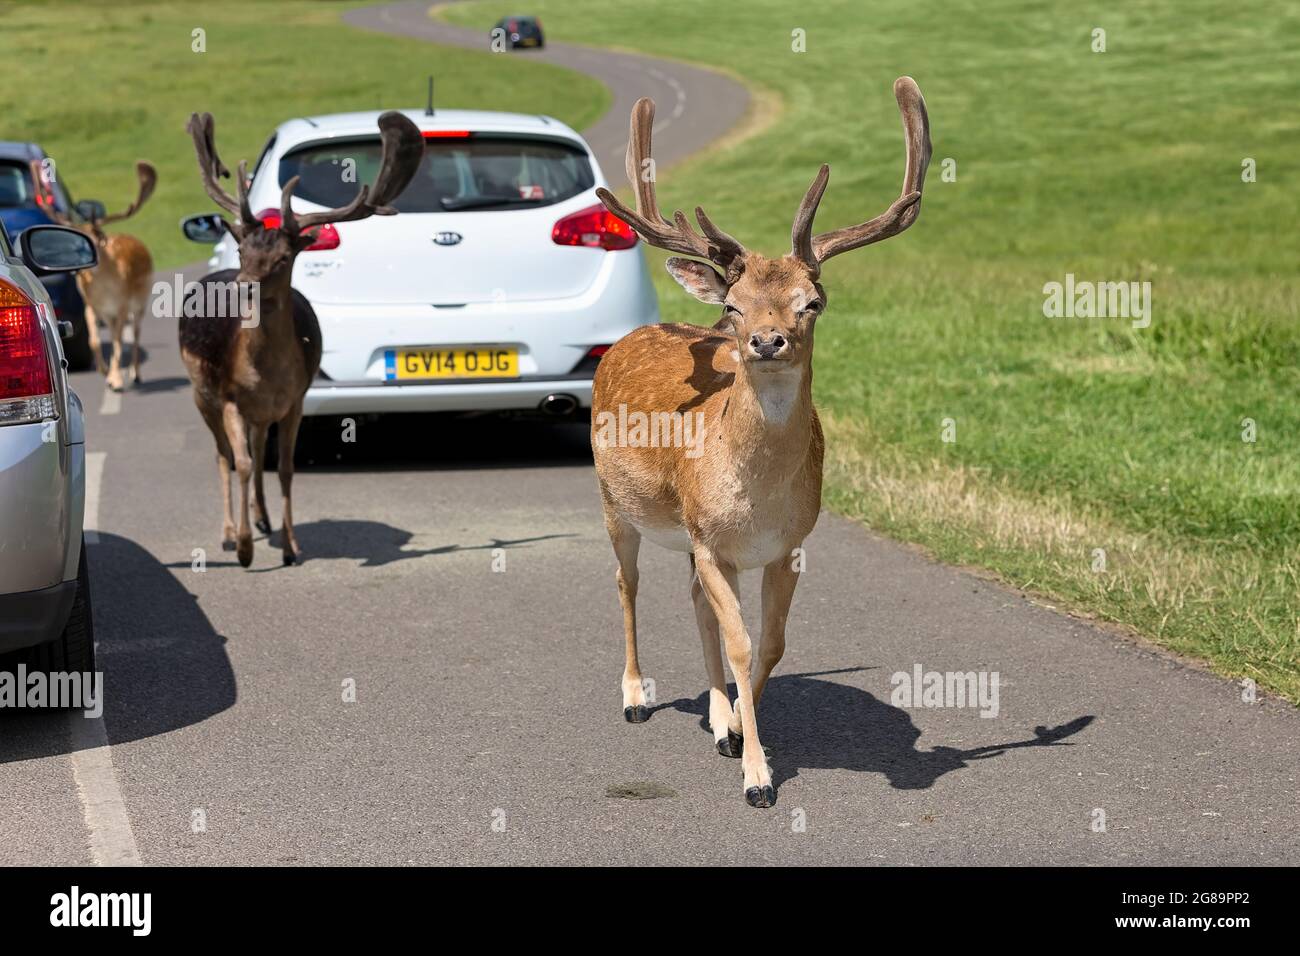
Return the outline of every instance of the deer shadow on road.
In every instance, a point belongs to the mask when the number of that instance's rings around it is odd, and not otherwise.
[[[547,540],[577,536],[570,533],[554,533],[515,539],[489,538],[478,544],[451,544],[422,549],[409,547],[415,533],[382,522],[362,519],[323,519],[294,525],[294,530],[303,553],[302,561],[341,559],[359,561],[362,568],[377,567],[411,559],[470,551],[508,550]],[[256,535],[255,566],[247,573],[270,573],[285,568],[280,562],[281,532],[278,528],[268,536]],[[235,560],[207,560],[205,568],[240,567]],[[181,561],[167,564],[168,568],[189,568],[192,563]]]
[[[121,536],[100,532],[97,543],[88,547],[92,606],[96,631],[97,669],[103,673],[104,723],[110,745],[158,736],[201,722],[231,707],[236,701],[236,681],[225,647],[226,639],[218,634],[195,598],[162,563],[138,544]],[[0,711],[0,764],[67,753],[93,745],[86,734],[72,735],[69,721],[85,720],[80,711]]]
[[[854,673],[867,668],[847,668],[839,671],[773,676],[767,685],[759,708],[760,731],[776,787],[798,775],[801,769],[843,769],[855,772],[883,774],[895,790],[929,789],[943,775],[967,767],[971,761],[995,758],[1018,748],[1072,746],[1066,739],[1087,728],[1095,718],[1087,714],[1055,727],[1037,726],[1024,738],[965,749],[943,746],[920,749],[916,745],[922,733],[907,710],[892,705],[859,688],[817,678],[831,674]],[[656,709],[670,708],[701,717],[701,726],[708,731],[708,691],[693,699],[682,698],[662,705]],[[734,700],[734,685],[729,686]]]

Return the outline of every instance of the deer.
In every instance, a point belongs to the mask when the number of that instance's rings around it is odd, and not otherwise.
[[[651,153],[655,103],[643,97],[633,107],[625,166],[637,207],[632,210],[606,188],[596,190],[601,201],[649,244],[679,255],[667,258],[665,268],[690,296],[723,309],[715,325],[661,324],[640,327],[623,337],[604,354],[593,379],[592,452],[605,524],[617,561],[616,581],[623,617],[626,661],[621,683],[624,720],[641,724],[650,716],[638,656],[636,610],[641,539],[690,555],[691,598],[703,647],[709,686],[709,723],[719,755],[742,759],[744,801],[754,808],[771,808],[777,798],[758,730],[756,711],[770,675],[784,654],[786,624],[800,570],[803,542],[815,526],[820,511],[824,438],[812,397],[813,329],[827,302],[820,271],[831,257],[899,235],[916,221],[931,150],[927,109],[915,80],[902,76],[893,85],[907,144],[901,196],[872,220],[813,235],[812,224],[829,179],[829,165],[822,165],[794,215],[791,252],[774,259],[749,250],[695,207],[698,233],[679,210],[667,221],[659,212]],[[697,416],[696,441],[689,447],[614,432],[613,422],[629,420],[625,409]],[[741,615],[738,572],[762,567],[761,633],[757,656]],[[737,689],[734,707],[728,696],[722,658],[723,648]]]
[[[103,226],[132,218],[153,194],[157,181],[156,170],[149,162],[137,161],[138,197],[121,213],[90,217],[78,222],[57,207],[40,162],[32,162],[32,175],[45,195],[44,209],[58,224],[78,229],[94,240],[98,246],[99,262],[97,267],[77,273],[76,280],[84,302],[89,342],[97,370],[106,377],[106,385],[115,392],[125,388],[121,363],[126,326],[131,323],[133,340],[130,382],[137,386],[141,384],[141,333],[143,318],[151,297],[153,264],[148,248],[140,239],[127,234],[107,234]],[[111,344],[111,361],[106,365],[102,355],[98,323],[102,320],[107,328]]]
[[[192,114],[186,127],[193,140],[204,190],[230,218],[220,221],[239,245],[240,268],[211,273],[200,280],[202,308],[182,308],[178,329],[181,356],[191,382],[194,401],[215,442],[223,510],[223,550],[235,550],[241,567],[250,567],[254,551],[249,519],[249,484],[254,484],[257,529],[268,536],[271,530],[263,486],[263,466],[269,427],[277,425],[278,471],[282,500],[282,564],[297,564],[303,555],[293,530],[292,505],[293,457],[307,390],[318,372],[322,353],[321,329],[308,300],[290,286],[296,256],[315,241],[317,230],[324,225],[397,214],[390,204],[406,188],[422,161],[425,145],[419,128],[400,112],[388,111],[378,118],[382,147],[380,166],[372,184],[362,186],[347,206],[297,214],[290,203],[299,179],[295,176],[282,185],[279,225],[267,227],[250,210],[247,162],[239,163],[234,197],[221,186],[220,179],[231,175],[216,152],[213,115]],[[239,485],[240,515],[237,530],[233,521],[230,473],[233,467]],[[238,299],[235,307],[209,309],[209,305]],[[224,294],[234,280],[239,296]]]

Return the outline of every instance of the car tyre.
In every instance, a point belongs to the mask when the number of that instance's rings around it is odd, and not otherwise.
[[[89,339],[89,334],[85,316],[83,312],[72,319],[73,331],[72,336],[63,341],[63,351],[70,371],[79,372],[95,368],[94,355]]]
[[[63,631],[57,639],[5,655],[5,665],[23,663],[29,672],[95,672],[94,629],[85,542],[82,536],[76,592],[70,614]]]

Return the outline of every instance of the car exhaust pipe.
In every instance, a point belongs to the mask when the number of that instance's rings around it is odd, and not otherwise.
[[[576,397],[566,394],[550,394],[540,402],[539,409],[545,414],[552,417],[566,417],[572,414],[578,407],[579,403]]]

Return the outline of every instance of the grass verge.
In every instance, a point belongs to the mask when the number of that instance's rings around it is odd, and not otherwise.
[[[1300,703],[1300,349],[1295,224],[1300,217],[1300,9],[1280,2],[1251,2],[1229,19],[1212,0],[1034,6],[1015,0],[928,0],[902,5],[875,0],[834,0],[793,10],[780,0],[751,0],[742,17],[722,6],[670,0],[622,6],[589,0],[534,0],[551,38],[720,65],[779,96],[787,108],[770,128],[673,169],[659,181],[662,206],[687,208],[701,201],[721,227],[770,254],[787,249],[792,212],[820,162],[834,169],[818,222],[823,229],[874,216],[897,194],[903,146],[889,84],[900,74],[916,76],[929,102],[935,149],[922,218],[906,236],[835,259],[826,269],[829,311],[819,324],[816,395],[830,433],[827,500],[833,507],[948,560],[990,568],[1010,583],[1136,630],[1156,642]],[[1137,329],[1126,319],[1048,319],[1043,315],[1044,287],[1071,273],[1083,281],[1151,281],[1152,324]],[[666,321],[714,321],[713,311],[690,301],[660,272],[661,303]],[[476,1],[440,11],[449,20],[486,29],[500,13],[494,4]],[[1105,30],[1106,52],[1093,52],[1097,28]],[[1245,161],[1255,163],[1256,182],[1242,181]]]

